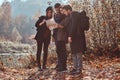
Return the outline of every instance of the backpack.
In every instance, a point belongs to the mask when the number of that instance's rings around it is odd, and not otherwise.
[[[89,29],[89,23],[90,25],[89,21],[89,17],[85,15],[87,14],[85,13],[87,12],[83,11],[78,14],[80,14],[79,19],[78,27],[79,31],[83,30],[84,31],[88,31]]]

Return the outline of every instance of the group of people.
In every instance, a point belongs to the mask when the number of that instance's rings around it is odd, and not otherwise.
[[[51,29],[50,31],[49,26],[46,25],[46,20],[48,20],[52,18],[54,18],[55,22],[57,23],[56,27],[53,31],[53,35],[52,36],[55,42],[57,57],[57,63],[56,68],[55,66],[56,71],[63,71],[67,70],[67,57],[66,44],[69,43],[70,45],[73,61],[73,69],[69,72],[72,74],[80,74],[82,71],[82,54],[86,49],[86,43],[84,30],[81,29],[81,30],[78,35],[78,27],[80,28],[80,26],[78,26],[79,20],[78,21],[79,14],[80,16],[79,12],[75,11],[72,11],[72,7],[70,5],[66,5],[62,6],[61,5],[60,3],[56,3],[54,6],[55,10],[55,14],[52,7],[50,5],[46,10],[46,16],[43,16],[39,17],[39,18],[35,25],[37,29],[37,33],[35,37],[35,39],[37,42],[37,52],[36,59],[39,70],[42,71],[44,69],[46,69],[46,65],[48,52],[48,47],[50,43],[51,37]],[[41,57],[42,47],[43,49],[43,63],[41,66]],[[53,14],[54,12],[54,16]]]

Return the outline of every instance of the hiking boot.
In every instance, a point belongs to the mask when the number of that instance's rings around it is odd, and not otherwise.
[[[41,67],[44,69],[49,69],[45,66]]]
[[[82,70],[73,69],[72,72],[71,70],[69,74],[72,75],[77,75],[82,73]]]
[[[60,71],[66,71],[68,69],[66,68],[57,68],[56,71],[60,72],[58,71],[62,72]]]
[[[42,71],[44,70],[40,68],[42,67],[38,67],[38,71]]]

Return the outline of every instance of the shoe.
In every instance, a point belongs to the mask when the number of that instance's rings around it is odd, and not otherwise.
[[[74,69],[72,71],[71,70],[69,74],[72,75],[77,75],[82,73],[82,70],[78,70]]]
[[[62,71],[66,71],[68,69],[66,68],[57,68],[56,71],[61,72]]]
[[[56,70],[60,68],[61,67],[57,66],[51,69]]]
[[[42,71],[44,70],[40,68],[42,67],[38,67],[38,71]]]
[[[76,72],[78,70],[74,69],[70,71],[70,74],[72,74]]]
[[[82,70],[78,70],[78,72],[82,73]]]
[[[72,75],[76,75],[82,73],[76,69],[72,69],[74,70],[71,70],[69,74]]]
[[[82,70],[77,70],[75,74],[78,75],[82,73]]]
[[[43,69],[49,69],[45,66],[43,66]]]
[[[56,70],[58,68],[59,68],[57,64],[54,68],[51,69]]]
[[[60,68],[58,67],[60,66],[56,65],[55,69]]]

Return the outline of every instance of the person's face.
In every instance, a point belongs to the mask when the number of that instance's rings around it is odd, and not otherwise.
[[[52,11],[50,9],[48,12],[47,10],[47,15],[48,17],[52,17]]]
[[[60,8],[58,7],[59,8],[55,8],[56,13],[60,13]]]
[[[65,14],[67,17],[69,15],[69,11],[64,9],[62,10],[63,14]]]
[[[64,9],[60,8],[60,13],[64,14],[63,13],[63,10]]]

